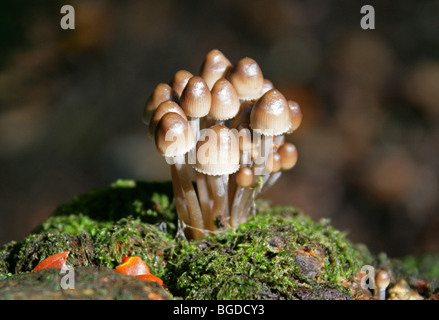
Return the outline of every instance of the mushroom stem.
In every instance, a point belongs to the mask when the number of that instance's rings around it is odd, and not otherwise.
[[[208,227],[209,230],[214,231],[215,229],[214,222],[215,218],[227,219],[229,214],[228,211],[228,187],[227,189],[228,181],[228,175],[211,175],[210,178],[211,185],[213,196],[213,207],[211,211],[209,216]]]
[[[246,188],[245,188],[238,186],[235,193],[234,200],[232,204],[230,216],[231,224],[231,228],[235,228],[239,225],[240,215],[239,209],[242,202],[243,197],[245,193]]]
[[[275,184],[280,177],[281,177],[282,173],[281,171],[277,171],[279,172],[275,172],[268,175],[268,177],[267,179],[264,175],[264,182],[262,188],[258,194],[264,193],[265,192]]]
[[[196,180],[197,184],[197,188],[200,204],[205,226],[208,226],[208,219],[210,212],[210,200],[208,187],[206,176],[203,174],[195,170]]]
[[[378,295],[378,299],[381,300],[386,300],[386,290],[385,288],[383,289],[379,289]]]
[[[200,134],[200,118],[189,118],[188,121],[190,126],[191,126],[195,140],[196,141],[198,141]],[[188,163],[191,164],[195,164],[196,162],[196,151],[194,147],[193,149],[189,151],[188,156]]]
[[[282,174],[280,170],[278,171],[269,173],[265,175],[264,174],[262,187],[258,193],[257,191],[257,195],[262,193],[266,191],[275,184]],[[284,139],[284,135],[273,136],[273,143],[272,152],[276,152]],[[274,168],[274,164],[273,162],[273,166]],[[274,162],[274,157],[273,160]]]
[[[236,173],[233,177],[234,186],[233,191],[233,201],[230,206],[230,223],[232,228],[236,228],[239,224],[240,213],[239,208],[246,189],[251,187],[244,187],[236,183],[236,178],[235,176],[239,173]],[[248,163],[251,161],[251,154],[247,151],[243,151],[241,154],[241,162],[242,168],[246,168]]]
[[[178,216],[181,221],[186,225],[191,225],[191,221],[186,202],[175,165],[171,165],[171,173],[174,198],[175,203]],[[189,239],[193,237],[192,233],[193,233],[192,229],[183,230],[185,234]]]
[[[253,202],[255,198],[255,194],[257,186],[253,186],[244,189],[242,197],[240,203],[239,202],[238,213],[235,222],[238,225],[243,222],[246,221],[250,211],[251,211],[252,205]]]
[[[194,229],[193,230],[193,238],[195,239],[204,238],[204,225],[203,218],[201,210],[195,190],[193,186],[192,181],[189,175],[186,164],[184,162],[184,155],[182,156],[177,156],[175,165],[176,169],[187,203],[189,214],[191,221],[191,225]]]

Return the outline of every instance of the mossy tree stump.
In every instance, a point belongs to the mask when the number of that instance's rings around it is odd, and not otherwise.
[[[316,222],[292,207],[271,207],[260,202],[256,214],[234,231],[230,230],[201,240],[189,241],[183,238],[172,202],[172,188],[170,183],[152,183],[124,180],[76,197],[68,203],[59,206],[54,213],[22,242],[13,241],[0,248],[0,299],[168,299],[172,298],[199,299],[371,299],[374,292],[360,287],[360,270],[365,265],[372,265],[377,268],[387,268],[391,273],[393,283],[405,278],[409,285],[409,289],[423,298],[432,299],[437,296],[437,258],[432,258],[431,267],[425,267],[422,274],[413,259],[407,259],[409,264],[389,259],[383,255],[374,258],[364,246],[351,244],[344,233],[332,227],[326,219]],[[58,270],[31,271],[45,257],[67,250],[70,252],[67,262],[76,272],[76,290],[62,290],[58,284],[62,277]],[[162,278],[167,288],[166,292],[157,284],[114,273],[114,269],[121,261],[122,256],[139,255],[147,264],[153,274]]]

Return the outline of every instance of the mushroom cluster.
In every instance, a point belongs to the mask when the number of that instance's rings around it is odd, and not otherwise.
[[[257,62],[249,57],[242,58],[234,65],[218,50],[214,49],[207,54],[201,68],[199,76],[184,70],[177,71],[169,84],[159,83],[148,99],[144,108],[143,120],[149,127],[149,132],[154,138],[157,149],[170,166],[176,208],[183,231],[188,239],[198,239],[229,228],[235,228],[250,215],[255,198],[275,183],[283,171],[288,170],[295,166],[297,159],[297,151],[294,145],[285,141],[285,135],[293,132],[300,126],[302,114],[299,104],[292,100],[287,100],[282,93],[275,89],[271,81],[265,79]]]

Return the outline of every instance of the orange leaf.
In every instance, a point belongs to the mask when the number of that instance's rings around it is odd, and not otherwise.
[[[65,263],[66,262],[69,251],[65,251],[65,252],[58,253],[51,256],[50,256],[39,263],[32,271],[36,271],[44,269],[53,268],[67,270]]]
[[[150,274],[149,268],[148,267],[139,256],[133,256],[131,257],[122,257],[122,264],[116,266],[115,271],[116,272],[124,274],[133,276]]]
[[[164,289],[164,284],[162,280],[158,277],[154,275],[150,274],[145,274],[143,275],[137,275],[136,277],[141,280],[146,281],[153,281],[159,283]]]

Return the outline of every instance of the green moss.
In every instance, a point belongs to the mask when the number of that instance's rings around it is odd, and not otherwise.
[[[176,216],[170,203],[170,183],[146,183],[129,180],[120,180],[108,187],[100,188],[76,197],[71,201],[65,204],[61,204],[49,218],[38,227],[22,242],[11,242],[0,249],[0,274],[18,273],[32,270],[40,261],[53,254],[63,251],[70,251],[68,262],[73,266],[102,266],[113,268],[121,262],[121,257],[125,255],[140,255],[151,269],[159,276],[163,271],[163,257],[161,253],[172,244],[172,239],[176,229]]]
[[[175,233],[177,217],[171,205],[172,193],[172,188],[170,183],[151,183],[129,180],[119,180],[108,187],[98,188],[87,193],[75,197],[68,203],[59,205],[51,217],[34,231],[35,234],[44,231],[75,233],[85,232],[89,233],[94,232],[102,227],[106,227],[123,218],[131,217],[140,219],[140,221],[151,224],[160,225],[168,232]],[[58,217],[58,220],[53,218]]]
[[[229,231],[205,239],[189,242],[176,236],[176,215],[172,200],[172,189],[170,183],[148,183],[122,179],[108,187],[94,190],[58,207],[53,214],[23,241],[10,243],[0,248],[0,273],[4,279],[30,271],[43,259],[58,252],[70,250],[68,262],[73,267],[105,267],[112,269],[121,262],[121,256],[138,255],[147,263],[152,273],[162,278],[172,294],[185,299],[341,299],[350,298],[353,294],[346,284],[354,274],[371,261],[370,255],[364,247],[352,245],[343,233],[331,227],[327,220],[316,222],[291,207],[271,207],[258,203],[258,213],[235,231]]]
[[[161,253],[173,244],[171,236],[161,231],[152,225],[144,223],[136,219],[128,219],[124,218],[111,226],[102,228],[93,235],[84,232],[78,233],[58,233],[44,232],[29,235],[23,242],[15,244],[13,249],[9,250],[9,254],[13,254],[13,260],[9,257],[7,265],[3,272],[19,273],[32,270],[38,263],[49,256],[62,251],[70,251],[68,263],[74,267],[79,266],[93,266],[113,268],[120,263],[122,256],[136,255],[140,256],[155,274],[160,275],[163,271],[163,257]]]
[[[179,248],[173,248],[168,261],[168,271],[165,275],[165,281],[173,293],[188,299],[295,299],[300,298],[309,291],[322,292],[314,298],[324,298],[324,293],[338,291],[339,295],[349,297],[352,293],[344,285],[348,279],[360,270],[363,265],[371,261],[371,257],[364,248],[356,248],[347,240],[344,234],[331,227],[327,221],[315,222],[291,208],[276,207],[266,212],[260,213],[242,225],[234,232],[228,232],[199,241],[189,242],[181,242]]]

